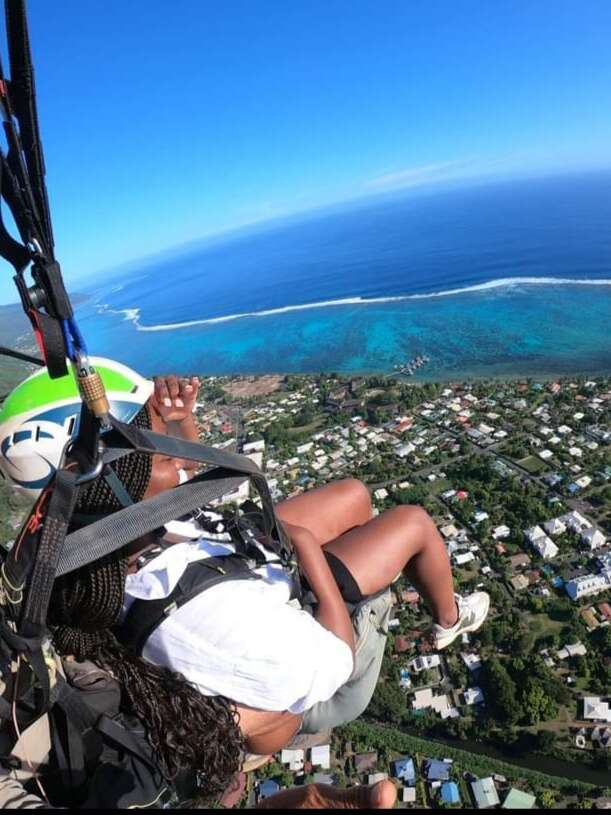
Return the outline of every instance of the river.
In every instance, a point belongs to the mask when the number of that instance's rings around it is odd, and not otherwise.
[[[420,737],[458,749],[486,756],[520,767],[563,778],[568,778],[597,786],[606,787],[611,784],[611,773],[607,770],[595,769],[579,763],[533,753],[524,753],[517,756],[511,753],[505,753],[487,744],[471,740],[448,739],[426,736]]]

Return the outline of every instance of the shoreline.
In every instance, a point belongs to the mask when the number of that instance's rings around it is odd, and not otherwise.
[[[195,375],[211,378],[261,378],[270,376],[287,377],[301,376],[306,377],[328,376],[335,374],[341,377],[367,377],[376,376],[394,380],[402,384],[411,385],[461,383],[467,384],[478,382],[518,382],[528,380],[546,382],[569,379],[600,378],[611,376],[611,366],[605,370],[585,370],[581,369],[576,371],[479,375],[434,376],[428,377],[419,376],[403,377],[387,371],[378,369],[358,370],[345,370],[341,369],[313,371],[280,371],[270,370],[263,372],[255,372],[245,371],[221,373],[206,373],[200,369],[196,372],[186,372],[184,376]]]

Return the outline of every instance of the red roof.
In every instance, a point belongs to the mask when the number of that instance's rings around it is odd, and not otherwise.
[[[606,619],[611,620],[611,605],[606,602],[597,605],[600,612]]]

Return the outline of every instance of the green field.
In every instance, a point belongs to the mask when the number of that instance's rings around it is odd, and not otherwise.
[[[535,456],[531,455],[518,461],[517,464],[526,470],[532,475],[536,475],[541,473],[547,471],[548,467],[542,460]]]

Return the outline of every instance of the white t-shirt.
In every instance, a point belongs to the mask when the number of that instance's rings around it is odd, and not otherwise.
[[[270,564],[257,569],[262,580],[229,581],[210,588],[175,611],[151,634],[143,650],[143,657],[151,662],[180,672],[205,695],[224,695],[237,703],[264,710],[302,713],[320,701],[326,701],[349,679],[353,668],[353,655],[348,645],[317,622],[311,615],[289,603],[291,592],[291,578],[280,565]],[[207,536],[172,545],[136,573],[127,576],[125,612],[134,598],[159,599],[169,595],[190,563],[202,559],[227,555],[235,551],[232,543],[210,540]],[[202,536],[195,526],[174,523],[180,531]],[[267,560],[276,558],[263,550]]]

